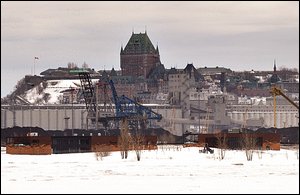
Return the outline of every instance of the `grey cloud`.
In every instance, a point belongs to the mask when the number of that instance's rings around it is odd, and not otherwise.
[[[124,47],[129,39],[133,27],[135,32],[144,32],[146,25],[148,34],[154,45],[159,44],[161,60],[167,68],[175,65],[182,67],[188,62],[193,62],[197,66],[214,66],[223,64],[235,69],[248,68],[243,64],[250,64],[261,69],[267,68],[262,66],[275,58],[283,64],[289,64],[294,67],[298,67],[299,63],[299,2],[213,2],[209,1],[199,2],[119,2],[7,2],[1,2],[1,70],[8,74],[1,74],[7,85],[0,88],[15,85],[19,77],[12,75],[10,69],[14,67],[20,76],[30,72],[33,56],[40,55],[39,70],[64,66],[70,61],[76,62],[80,65],[85,61],[92,66],[99,69],[105,66],[107,70],[113,66],[119,70],[119,55],[121,43]]]

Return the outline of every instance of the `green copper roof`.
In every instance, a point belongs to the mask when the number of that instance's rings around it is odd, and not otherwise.
[[[156,50],[151,42],[151,41],[146,33],[142,33],[136,34],[133,33],[126,46],[122,52],[121,50],[121,54],[142,54],[157,53],[158,51]]]
[[[72,74],[76,74],[84,72],[90,72],[88,70],[82,69],[76,69],[74,70],[70,70],[69,73]]]

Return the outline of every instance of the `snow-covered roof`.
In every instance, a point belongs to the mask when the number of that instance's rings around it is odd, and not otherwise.
[[[42,83],[27,91],[25,94],[24,98],[28,100],[30,103],[49,104],[57,104],[61,100],[62,94],[61,92],[67,89],[74,88],[78,88],[79,89],[81,84],[79,79],[73,79],[67,80],[46,80],[44,84]],[[46,102],[44,96],[49,96],[47,101]],[[95,82],[99,79],[92,79],[92,82]],[[44,86],[46,87],[44,89],[43,85]],[[45,94],[50,94],[48,95]]]

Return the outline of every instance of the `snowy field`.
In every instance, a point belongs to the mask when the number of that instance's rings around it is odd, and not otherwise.
[[[226,151],[225,160],[218,160],[218,149],[215,149],[215,154],[209,154],[199,153],[199,148],[193,147],[189,148],[185,148],[174,146],[168,146],[161,149],[161,145],[158,150],[148,151],[143,151],[141,161],[137,161],[134,152],[130,152],[128,159],[122,161],[120,152],[113,152],[108,156],[98,160],[96,158],[95,153],[62,154],[42,155],[10,155],[5,153],[5,148],[1,148],[1,193],[24,193],[28,194],[35,193],[74,193],[78,194],[83,193],[124,193],[128,194],[137,193],[217,193],[252,193],[285,194],[290,193],[299,194],[299,149],[282,149],[279,151],[263,151],[261,158],[258,152],[254,152],[253,161],[247,161],[245,152],[241,151]]]

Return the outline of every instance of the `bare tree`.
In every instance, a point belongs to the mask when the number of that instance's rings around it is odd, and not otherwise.
[[[138,162],[139,160],[140,162],[142,150],[144,149],[145,136],[143,135],[139,132],[137,133],[133,136],[131,137],[131,141],[132,147],[136,154]]]
[[[287,80],[292,79],[294,75],[299,75],[299,72],[297,68],[288,68],[284,66],[281,66],[277,72],[278,76],[282,78],[283,80]]]
[[[252,133],[246,133],[246,132],[242,134],[241,144],[243,149],[245,150],[246,156],[248,161],[252,161],[253,153],[256,147],[256,141],[257,143],[256,139]]]
[[[69,69],[77,68],[78,67],[76,63],[72,62],[69,62],[67,65]]]
[[[37,87],[37,91],[39,95],[43,92],[44,88],[42,84],[39,84]]]
[[[127,159],[128,155],[128,151],[130,146],[130,136],[128,126],[128,121],[125,119],[124,118],[121,122],[120,137],[119,135],[118,141],[118,145],[120,149],[122,159]]]
[[[218,149],[219,147],[219,159],[222,160],[224,159],[226,151],[228,147],[227,140],[227,135],[224,133],[220,133],[222,132],[216,134]]]
[[[46,103],[50,100],[50,96],[52,96],[48,93],[46,93],[42,96],[44,97],[42,98],[45,102]]]
[[[98,146],[94,146],[95,155],[98,161],[99,159],[101,160],[104,158],[102,157],[109,156],[111,153],[111,147],[108,145],[96,145]]]
[[[257,151],[258,157],[260,159],[262,159],[262,156],[263,152],[261,148],[260,147]]]

